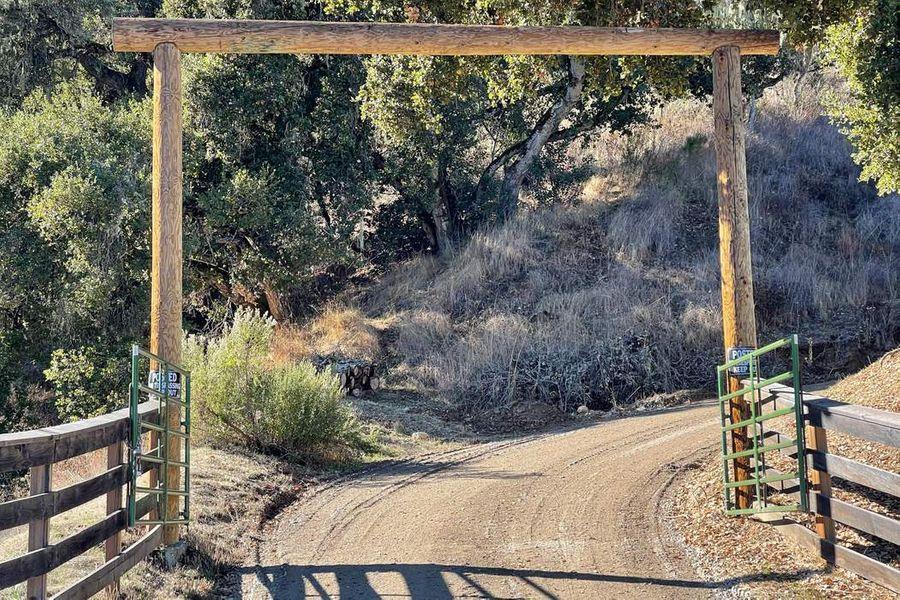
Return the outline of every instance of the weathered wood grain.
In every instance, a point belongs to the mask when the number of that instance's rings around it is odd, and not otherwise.
[[[27,468],[56,462],[105,447],[117,441],[127,439],[130,427],[128,409],[122,409],[109,414],[64,425],[16,433],[0,434],[0,472]],[[157,408],[155,402],[144,402],[138,408],[142,419],[152,422],[156,416]]]
[[[11,586],[31,578],[38,577],[45,574],[71,559],[100,544],[113,533],[127,527],[127,514],[125,510],[120,510],[100,521],[56,543],[0,563],[0,588]]]
[[[852,571],[895,592],[900,593],[900,571],[888,565],[849,549],[818,538],[816,534],[801,525],[786,519],[777,513],[763,513],[755,517],[774,526],[779,533],[792,540],[802,547],[821,556],[833,564]]]
[[[110,445],[107,449],[107,467],[109,471],[119,468],[127,468],[128,464],[121,464],[125,447],[124,442],[120,441]],[[108,490],[106,498],[106,514],[110,515],[122,508],[122,485],[118,485]],[[122,538],[121,531],[117,531],[105,541],[105,561],[110,561],[120,554]],[[119,581],[117,579],[110,582],[106,590],[106,597],[111,600],[115,600],[119,595]]]
[[[808,495],[810,511],[877,537],[896,544],[900,538],[900,522],[891,518],[835,498],[826,496],[819,492],[810,489]],[[795,479],[790,479],[783,482],[785,485],[798,486],[799,482]],[[773,475],[782,474],[777,469],[769,468],[766,473]],[[795,499],[799,498],[799,492],[782,492]],[[774,484],[769,486],[778,489]]]
[[[825,516],[843,524],[854,528],[895,544],[900,544],[900,522],[891,518],[823,494],[811,492],[809,497],[810,503],[810,510],[814,510],[817,515]],[[832,537],[827,539],[834,541]]]
[[[893,447],[900,447],[900,413],[891,412],[860,405],[851,404],[804,392],[803,397],[809,424],[826,429],[840,432]],[[764,393],[774,396],[776,407],[793,406],[793,389],[785,385],[775,384],[764,387]]]
[[[28,531],[28,549],[29,553],[42,551],[49,544],[49,518],[41,516],[30,521]],[[30,468],[30,494],[34,495],[46,493],[51,490],[52,476],[52,465],[42,465]],[[26,588],[26,599],[42,599],[46,597],[47,584],[46,571],[38,573],[30,573],[18,581],[27,579]]]
[[[6,502],[0,504],[0,530],[12,528],[37,519],[45,519],[79,506],[127,483],[127,465],[120,465],[99,475],[64,488]]]
[[[744,126],[740,63],[740,49],[736,46],[725,46],[715,50],[712,55],[713,71],[713,106],[717,183],[723,335],[725,349],[741,346],[756,347],[756,328],[751,265],[749,211],[745,151],[745,130]],[[745,421],[751,415],[746,398],[738,397],[731,401],[730,411],[732,422]],[[733,452],[745,451],[752,447],[746,427],[733,430],[730,435]],[[752,478],[749,457],[734,460],[734,480],[748,480]],[[750,508],[753,498],[752,485],[735,489],[737,508]],[[741,389],[740,379],[728,376],[728,392]]]
[[[776,31],[651,28],[549,27],[521,27],[411,23],[373,23],[282,21],[115,18],[113,22],[113,49],[122,52],[152,52],[160,43],[173,43],[183,52],[327,54],[498,55],[710,55],[717,47],[734,46],[743,54],[778,54],[781,35]]]
[[[852,482],[895,497],[900,497],[900,475],[890,472],[841,456],[814,451],[810,453],[814,468],[827,472],[833,476]]]
[[[5,588],[31,578],[39,577],[106,540],[114,533],[125,529],[127,525],[127,511],[123,508],[108,516],[103,520],[57,542],[0,563],[0,588]],[[156,499],[149,495],[138,500],[136,507],[136,517],[141,518],[156,507]]]
[[[153,48],[153,120],[152,153],[151,311],[150,352],[171,363],[181,364],[182,325],[182,116],[181,53],[173,43],[161,43]],[[174,436],[163,442],[168,459],[181,461],[181,440]],[[180,406],[170,402],[167,411],[169,427],[176,430],[180,429]],[[166,470],[170,488],[177,490],[180,478],[180,468],[172,467]],[[163,537],[166,544],[173,543],[178,540],[178,525],[164,527]],[[178,514],[179,496],[170,495],[167,504],[168,515]]]
[[[53,600],[79,600],[90,597],[116,582],[129,570],[142,560],[148,556],[150,552],[160,545],[162,538],[162,526],[155,526],[146,535],[100,567],[52,597]]]
[[[830,498],[832,494],[831,476],[827,471],[818,469],[814,466],[809,471],[809,477],[812,491],[817,493],[810,495],[810,508],[815,514],[815,529],[820,538],[835,542],[836,534],[834,519],[830,510],[822,511],[813,505],[813,501],[819,502],[819,498]],[[826,431],[820,427],[808,426],[806,430],[806,437],[807,447],[811,450],[827,454],[828,450]]]

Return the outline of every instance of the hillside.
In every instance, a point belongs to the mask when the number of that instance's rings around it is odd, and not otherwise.
[[[656,393],[710,386],[712,368],[721,353],[716,206],[710,108],[698,102],[677,101],[658,112],[658,123],[625,136],[608,132],[565,152],[568,161],[589,166],[593,175],[550,207],[534,207],[506,225],[477,233],[447,260],[424,256],[400,265],[347,301],[332,307],[293,338],[293,352],[379,355],[391,367],[392,385],[435,392],[461,415],[481,414],[532,403],[549,403],[567,412],[582,404],[604,409]],[[900,339],[899,299],[900,199],[896,196],[878,198],[871,186],[860,184],[847,142],[822,115],[818,101],[828,84],[810,77],[786,80],[768,90],[750,111],[747,155],[758,328],[761,342],[793,331],[801,335],[808,379],[827,378],[861,368]]]

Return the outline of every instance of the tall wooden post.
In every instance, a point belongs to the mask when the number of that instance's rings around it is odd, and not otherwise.
[[[154,68],[153,72],[152,209],[151,329],[150,347],[152,352],[167,361],[180,364],[182,332],[182,124],[181,53],[173,43],[161,43],[153,50]],[[169,460],[181,461],[181,446],[179,438],[172,436],[164,445]],[[177,429],[181,418],[180,408],[173,403],[169,403],[168,411],[170,427]],[[179,527],[166,525],[163,536],[164,544],[174,543],[179,538]],[[177,515],[179,511],[179,496],[171,495],[166,498],[168,516]],[[170,490],[179,486],[180,470],[172,466],[167,473]]]
[[[740,67],[740,48],[726,45],[713,51],[713,103],[719,221],[721,284],[724,347],[755,347],[757,343],[751,263],[750,232],[745,150],[745,138]],[[749,406],[746,399],[738,397],[732,401],[731,412],[734,423],[750,417]],[[746,428],[732,431],[732,447],[735,452],[751,448]],[[735,481],[752,478],[750,457],[735,460]],[[738,508],[749,508],[752,503],[753,488],[749,486],[737,489],[736,499]],[[740,388],[740,378],[729,377],[729,392]]]

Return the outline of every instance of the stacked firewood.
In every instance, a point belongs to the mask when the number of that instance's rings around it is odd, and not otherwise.
[[[338,376],[342,387],[348,395],[359,397],[366,391],[374,391],[378,390],[381,384],[381,380],[377,373],[377,368],[374,364],[361,361],[347,360],[330,364],[330,371]]]

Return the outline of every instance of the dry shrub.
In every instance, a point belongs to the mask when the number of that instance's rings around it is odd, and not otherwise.
[[[381,350],[377,322],[368,318],[356,308],[333,305],[329,305],[304,328],[286,326],[277,328],[272,340],[271,354],[276,362],[282,363],[327,356],[375,360],[380,354]]]
[[[455,256],[442,260],[423,258],[401,266],[362,299],[369,315],[392,314],[397,330],[395,351],[403,371],[417,386],[433,389],[462,409],[476,412],[533,400],[552,403],[565,411],[580,403],[600,408],[659,392],[710,386],[714,365],[722,355],[715,167],[709,106],[696,101],[677,101],[659,111],[659,124],[626,136],[603,132],[592,146],[594,172],[580,191],[583,201],[520,215],[503,226],[476,234]],[[812,350],[814,364],[824,372],[856,367],[841,345],[852,338],[863,355],[895,346],[900,335],[898,325],[900,214],[897,197],[877,198],[871,186],[859,184],[846,140],[821,115],[816,99],[824,82],[784,81],[759,100],[750,126],[747,155],[759,340],[763,341],[797,331]]]
[[[398,326],[398,334],[396,344],[397,351],[411,364],[417,364],[430,355],[443,351],[449,342],[452,332],[452,325],[448,316],[439,312],[421,310],[409,312]]]
[[[183,362],[190,371],[196,417],[195,422],[198,439],[212,442],[247,446],[252,449],[319,457],[363,450],[366,445],[352,409],[345,403],[343,390],[335,376],[329,372],[318,372],[310,361],[272,366],[269,355],[274,322],[256,311],[238,310],[229,328],[216,338],[186,337],[183,344]]]
[[[458,256],[454,258],[435,283],[432,290],[437,304],[444,310],[453,315],[476,312],[486,307],[497,293],[505,293],[507,285],[519,277],[542,257],[536,248],[535,229],[526,218],[514,221],[506,227],[475,235]]]

